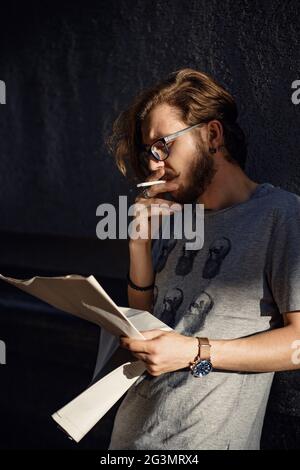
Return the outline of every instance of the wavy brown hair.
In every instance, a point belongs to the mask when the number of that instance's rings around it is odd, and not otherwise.
[[[133,176],[137,178],[146,178],[150,172],[140,156],[143,143],[141,126],[143,121],[154,106],[164,103],[176,108],[179,112],[181,118],[189,127],[200,122],[205,123],[215,119],[222,123],[224,134],[224,144],[227,151],[224,156],[232,163],[244,168],[247,155],[247,146],[244,133],[237,122],[238,112],[234,98],[226,90],[207,74],[190,68],[185,68],[174,72],[153,86],[144,90],[137,95],[131,105],[119,114],[113,124],[112,132],[106,139],[107,147],[114,157],[117,165],[122,174],[127,176],[129,167],[133,172]]]

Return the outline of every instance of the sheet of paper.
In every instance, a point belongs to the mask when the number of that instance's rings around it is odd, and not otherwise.
[[[99,343],[98,350],[95,367],[93,375],[92,382],[93,382],[118,348],[119,344],[118,338],[110,333],[106,329],[102,329],[99,333]],[[142,317],[132,318],[136,314],[140,314],[141,310],[132,309],[127,307],[119,307],[127,317],[130,319],[137,329],[142,330],[140,323]],[[168,329],[164,323],[159,323],[158,319],[152,315],[148,316],[143,327],[147,324],[147,329],[161,328],[162,329]],[[143,314],[150,312],[142,312]]]
[[[78,396],[62,408],[52,415],[53,419],[78,443],[86,434],[122,396],[145,371],[145,366],[143,362],[139,361],[133,361],[122,365],[101,379]],[[161,329],[167,331],[172,331],[172,329],[157,318],[148,312],[124,307],[119,307],[124,313],[139,330],[144,331],[152,329]]]
[[[59,309],[84,319],[100,326],[112,334],[116,336],[124,335],[130,337],[142,338],[142,336],[130,321],[113,301],[93,276],[85,277],[77,275],[70,275],[59,277],[42,277],[38,276],[27,280],[23,280],[6,277],[0,274],[1,279],[36,297],[46,302]],[[96,307],[94,309],[89,307]]]
[[[77,275],[70,275],[59,277],[42,277],[38,276],[25,280],[16,279],[0,275],[0,279],[11,284],[59,309],[99,325],[108,336],[110,345],[103,344],[104,364],[117,344],[110,338],[122,335],[130,337],[144,339],[140,331],[155,329],[171,330],[169,327],[148,312],[130,308],[117,306],[93,276],[85,277]],[[53,419],[77,442],[88,432],[141,375],[145,370],[145,364],[140,361],[133,361],[123,364],[88,388],[69,403],[52,415]]]
[[[65,406],[53,414],[52,417],[64,430],[73,439],[78,443],[104,415],[121,397],[128,389],[140,376],[145,370],[144,362],[136,361],[122,365],[91,386]]]

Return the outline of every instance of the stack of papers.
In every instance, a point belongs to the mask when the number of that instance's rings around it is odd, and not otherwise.
[[[11,284],[59,309],[99,325],[107,338],[116,337],[122,335],[134,338],[145,339],[140,332],[153,329],[160,329],[171,332],[171,328],[146,311],[117,306],[93,276],[84,277],[79,275],[70,275],[58,277],[35,277],[25,280],[16,279],[0,275],[0,279]],[[142,361],[136,360],[121,365],[89,387],[65,406],[54,413],[52,417],[67,434],[78,443],[145,371],[145,365]],[[114,345],[111,341],[108,349],[104,342],[100,343],[98,358],[104,364],[109,356]]]

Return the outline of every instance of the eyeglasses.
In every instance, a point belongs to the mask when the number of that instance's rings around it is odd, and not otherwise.
[[[161,138],[156,141],[150,146],[143,146],[144,150],[141,154],[141,157],[148,157],[153,156],[156,160],[161,161],[166,160],[169,156],[170,152],[167,144],[187,132],[196,127],[205,125],[202,123],[201,123],[188,127],[169,135]]]

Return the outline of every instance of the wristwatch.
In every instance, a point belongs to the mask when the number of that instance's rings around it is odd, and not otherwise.
[[[211,346],[209,342],[208,338],[197,337],[198,341],[198,354],[194,361],[190,365],[191,372],[194,377],[202,377],[208,375],[213,369],[211,361],[210,352],[210,348]]]

